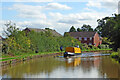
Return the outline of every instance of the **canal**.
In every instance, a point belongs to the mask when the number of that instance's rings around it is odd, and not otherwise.
[[[2,75],[1,73],[0,77],[5,78],[119,78],[120,80],[120,64],[118,63],[116,63],[116,61],[110,58],[109,53],[102,54],[102,52],[91,52],[87,53],[82,53],[82,55],[79,55],[74,57],[66,58],[61,57],[63,56],[55,57],[49,57],[33,59],[32,60],[19,63],[13,64],[6,66],[2,66]]]

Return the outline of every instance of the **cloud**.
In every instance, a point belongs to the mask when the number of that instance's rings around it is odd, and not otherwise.
[[[49,27],[47,28],[57,29],[55,30],[62,34],[67,31],[68,31],[71,26],[75,26],[75,28],[81,27],[84,24],[88,24],[92,26],[94,29],[97,25],[97,19],[99,19],[103,18],[112,14],[112,13],[108,11],[104,12],[100,11],[98,13],[95,9],[97,8],[94,9],[90,7],[96,7],[98,5],[97,9],[98,8],[106,9],[102,6],[105,5],[105,1],[103,5],[103,2],[98,2],[96,5],[93,1],[93,4],[92,2],[88,2],[87,6],[85,6],[84,10],[80,12],[76,12],[76,10],[73,14],[73,12],[68,12],[66,11],[71,9],[73,8],[66,5],[57,3],[45,3],[45,5],[32,5],[18,4],[14,4],[12,8],[8,8],[10,9],[18,11],[17,16],[20,16],[18,17],[24,21],[13,21],[22,29],[26,28],[24,27],[39,28],[44,28]],[[60,12],[63,10],[65,11],[65,14]],[[25,18],[27,19],[22,19]]]
[[[95,12],[96,11],[92,12],[85,12],[73,14],[71,13],[72,14],[63,15],[59,13],[50,13],[50,16],[52,16],[52,18],[56,20],[58,23],[71,24],[79,24],[84,21],[85,22],[86,21],[90,21],[88,22],[92,21],[96,22],[97,20],[98,19],[104,17],[105,13]],[[55,15],[57,16],[54,16]],[[83,24],[84,24],[84,23],[83,22]]]
[[[118,0],[106,0],[108,1],[104,2],[101,3],[104,8],[111,9],[117,9],[118,7]]]
[[[78,24],[80,22],[78,20],[74,20],[68,19],[69,20],[65,19],[60,20],[57,22],[61,23],[72,24]]]
[[[52,9],[57,9],[58,10],[59,9],[64,10],[71,9],[71,7],[69,7],[66,5],[61,4],[57,3],[49,3],[45,6],[35,6],[31,5],[19,4],[14,4],[12,8],[9,8],[9,10],[17,10],[15,11],[19,12],[18,16],[23,18],[27,18],[31,19],[35,18],[36,19],[46,19],[46,14],[44,12],[45,10]]]
[[[2,35],[4,26],[4,21],[2,20],[0,20],[0,35]]]
[[[52,2],[54,0],[2,0],[2,2]]]
[[[102,6],[100,2],[98,2],[88,1],[87,6],[90,7],[94,7],[101,8]]]
[[[57,9],[68,10],[73,8],[69,7],[66,5],[61,4],[57,3],[50,3],[46,6],[45,7],[45,8],[50,9]]]
[[[99,0],[95,1],[93,0],[89,0],[87,4],[85,4],[89,7],[103,8],[111,9],[115,9],[118,8],[117,4],[118,6],[118,1],[120,0],[105,0],[103,1]]]
[[[38,28],[44,28],[49,27],[47,28],[52,28],[52,24],[46,21],[40,20],[36,20],[34,21],[25,21],[21,22],[17,22],[16,21],[17,25],[24,27],[22,29],[26,28],[27,27],[28,27],[35,28],[33,27]]]
[[[30,5],[18,4],[14,4],[12,8],[8,8],[11,9],[15,10],[19,12],[18,16],[24,18],[33,18],[46,19],[46,15],[43,13],[42,12],[42,6],[34,6]]]
[[[65,32],[69,31],[70,27],[73,26],[77,29],[79,26],[79,28],[84,24],[88,24],[92,26],[92,28],[94,28],[98,25],[97,20],[98,19],[104,18],[105,17],[109,15],[107,12],[97,12],[93,10],[90,11],[92,12],[87,12],[75,13],[65,14],[67,15],[63,14],[56,12],[58,13],[50,13],[48,14],[52,17],[53,21],[52,19],[53,22],[52,23],[55,27],[54,28],[59,32],[62,34]]]

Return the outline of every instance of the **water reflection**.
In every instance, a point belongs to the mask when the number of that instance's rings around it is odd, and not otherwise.
[[[53,71],[55,68],[59,67],[65,63],[63,63],[59,61],[54,60],[56,59],[50,58],[40,58],[42,59],[38,59],[32,60],[28,62],[19,63],[14,65],[10,65],[6,67],[3,67],[2,70],[2,76],[7,75],[5,74],[9,75],[6,77],[18,78],[22,78],[26,75],[33,75],[41,73],[50,74],[52,70]]]
[[[73,67],[79,66],[81,62],[81,58],[80,57],[78,58],[68,58],[66,61],[66,66],[68,67],[72,66]]]
[[[108,57],[103,57],[103,59],[101,61],[100,66],[101,64],[100,68],[100,72],[103,72],[101,73],[103,77],[104,76],[112,78],[119,78],[120,80],[120,64],[118,64],[111,61],[113,60]]]
[[[94,55],[99,55],[99,56],[79,57],[81,56],[77,57],[66,58],[60,57],[56,58],[50,57],[52,58],[41,58],[28,61],[29,62],[18,63],[14,65],[11,65],[2,67],[2,77],[20,78],[25,78],[23,77],[30,78],[106,78],[120,78],[120,64],[117,64],[112,61],[112,59],[108,56],[100,56],[100,54],[102,53],[84,53],[88,55],[92,54],[90,55],[96,54]],[[70,75],[67,75],[68,74]]]

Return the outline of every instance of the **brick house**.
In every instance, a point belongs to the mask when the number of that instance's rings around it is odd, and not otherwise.
[[[70,36],[71,36],[79,40],[80,41],[82,42],[80,43],[85,43],[89,45],[93,45],[97,47],[99,47],[97,46],[102,44],[102,39],[97,32],[66,32],[70,34]]]

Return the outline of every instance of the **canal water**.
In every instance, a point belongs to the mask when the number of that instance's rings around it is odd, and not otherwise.
[[[56,57],[51,57],[39,58],[28,61],[23,62],[10,65],[2,67],[2,75],[0,75],[0,77],[5,78],[119,78],[120,80],[120,64],[115,62],[115,60],[110,58],[109,53],[103,54],[100,52],[90,52],[88,53],[82,53],[82,55],[80,55],[68,58],[63,58],[62,56]]]

